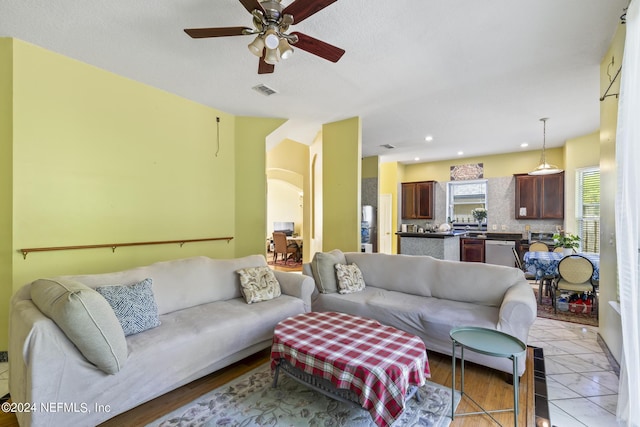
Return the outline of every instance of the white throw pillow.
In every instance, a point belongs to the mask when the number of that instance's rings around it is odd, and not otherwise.
[[[271,268],[264,266],[260,267],[252,267],[236,270],[240,276],[241,288],[241,292],[247,304],[257,302],[270,300],[281,295],[281,288]]]
[[[346,294],[361,291],[365,289],[365,284],[360,268],[355,264],[346,265],[342,264],[336,264],[335,266],[338,283],[338,292],[341,294]]]
[[[48,317],[52,319],[87,359],[103,371],[109,374],[115,374],[121,369],[128,355],[127,343],[121,326],[112,309],[105,299],[96,291],[80,283],[69,280],[39,279],[31,284],[31,297],[36,306]]]

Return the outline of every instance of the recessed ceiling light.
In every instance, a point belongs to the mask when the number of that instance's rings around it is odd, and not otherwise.
[[[524,142],[520,144],[520,147],[524,148],[528,147],[529,144],[526,142]]]
[[[419,157],[415,157],[414,160],[414,161],[418,161],[421,159]]]
[[[457,153],[459,156],[464,154],[464,152],[462,151],[458,151]]]
[[[429,142],[433,141],[433,136],[429,135],[428,134],[425,138],[426,143],[427,142]]]

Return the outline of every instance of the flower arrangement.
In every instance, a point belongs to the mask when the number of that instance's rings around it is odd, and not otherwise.
[[[480,222],[481,221],[487,218],[488,212],[485,208],[474,208],[471,212],[475,220]]]
[[[555,243],[555,247],[560,247],[570,249],[577,249],[579,246],[580,237],[576,235],[569,233],[562,232],[560,233],[553,234],[553,238]]]

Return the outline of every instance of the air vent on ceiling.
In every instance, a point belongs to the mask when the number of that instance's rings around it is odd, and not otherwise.
[[[269,96],[274,94],[277,93],[275,90],[263,84],[258,85],[251,88],[262,94],[266,96]]]
[[[397,148],[394,145],[390,144],[383,144],[380,146],[388,149],[392,149]]]

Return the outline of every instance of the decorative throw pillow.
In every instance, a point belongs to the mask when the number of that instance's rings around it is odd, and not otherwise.
[[[338,283],[338,292],[341,294],[345,294],[352,293],[364,290],[365,286],[364,280],[360,268],[355,264],[346,265],[342,264],[336,264],[335,266]]]
[[[317,289],[321,293],[333,293],[338,292],[335,264],[346,264],[346,259],[343,252],[337,249],[329,252],[317,252],[314,256],[311,263],[312,274],[313,274]]]
[[[152,279],[148,278],[140,282],[130,285],[114,285],[98,287],[95,290],[102,295],[110,305],[114,312],[123,329],[125,336],[136,334],[159,326],[161,323],[158,316],[158,310],[152,289]]]
[[[240,277],[241,287],[241,291],[247,304],[257,302],[270,300],[281,295],[281,288],[272,270],[266,266],[260,267],[252,267],[236,270]]]
[[[112,309],[103,297],[94,290],[78,282],[69,280],[39,279],[31,284],[31,297],[35,305],[48,317],[52,319],[84,356],[89,361],[107,374],[115,374],[123,367],[128,355],[127,345],[123,331]]]

